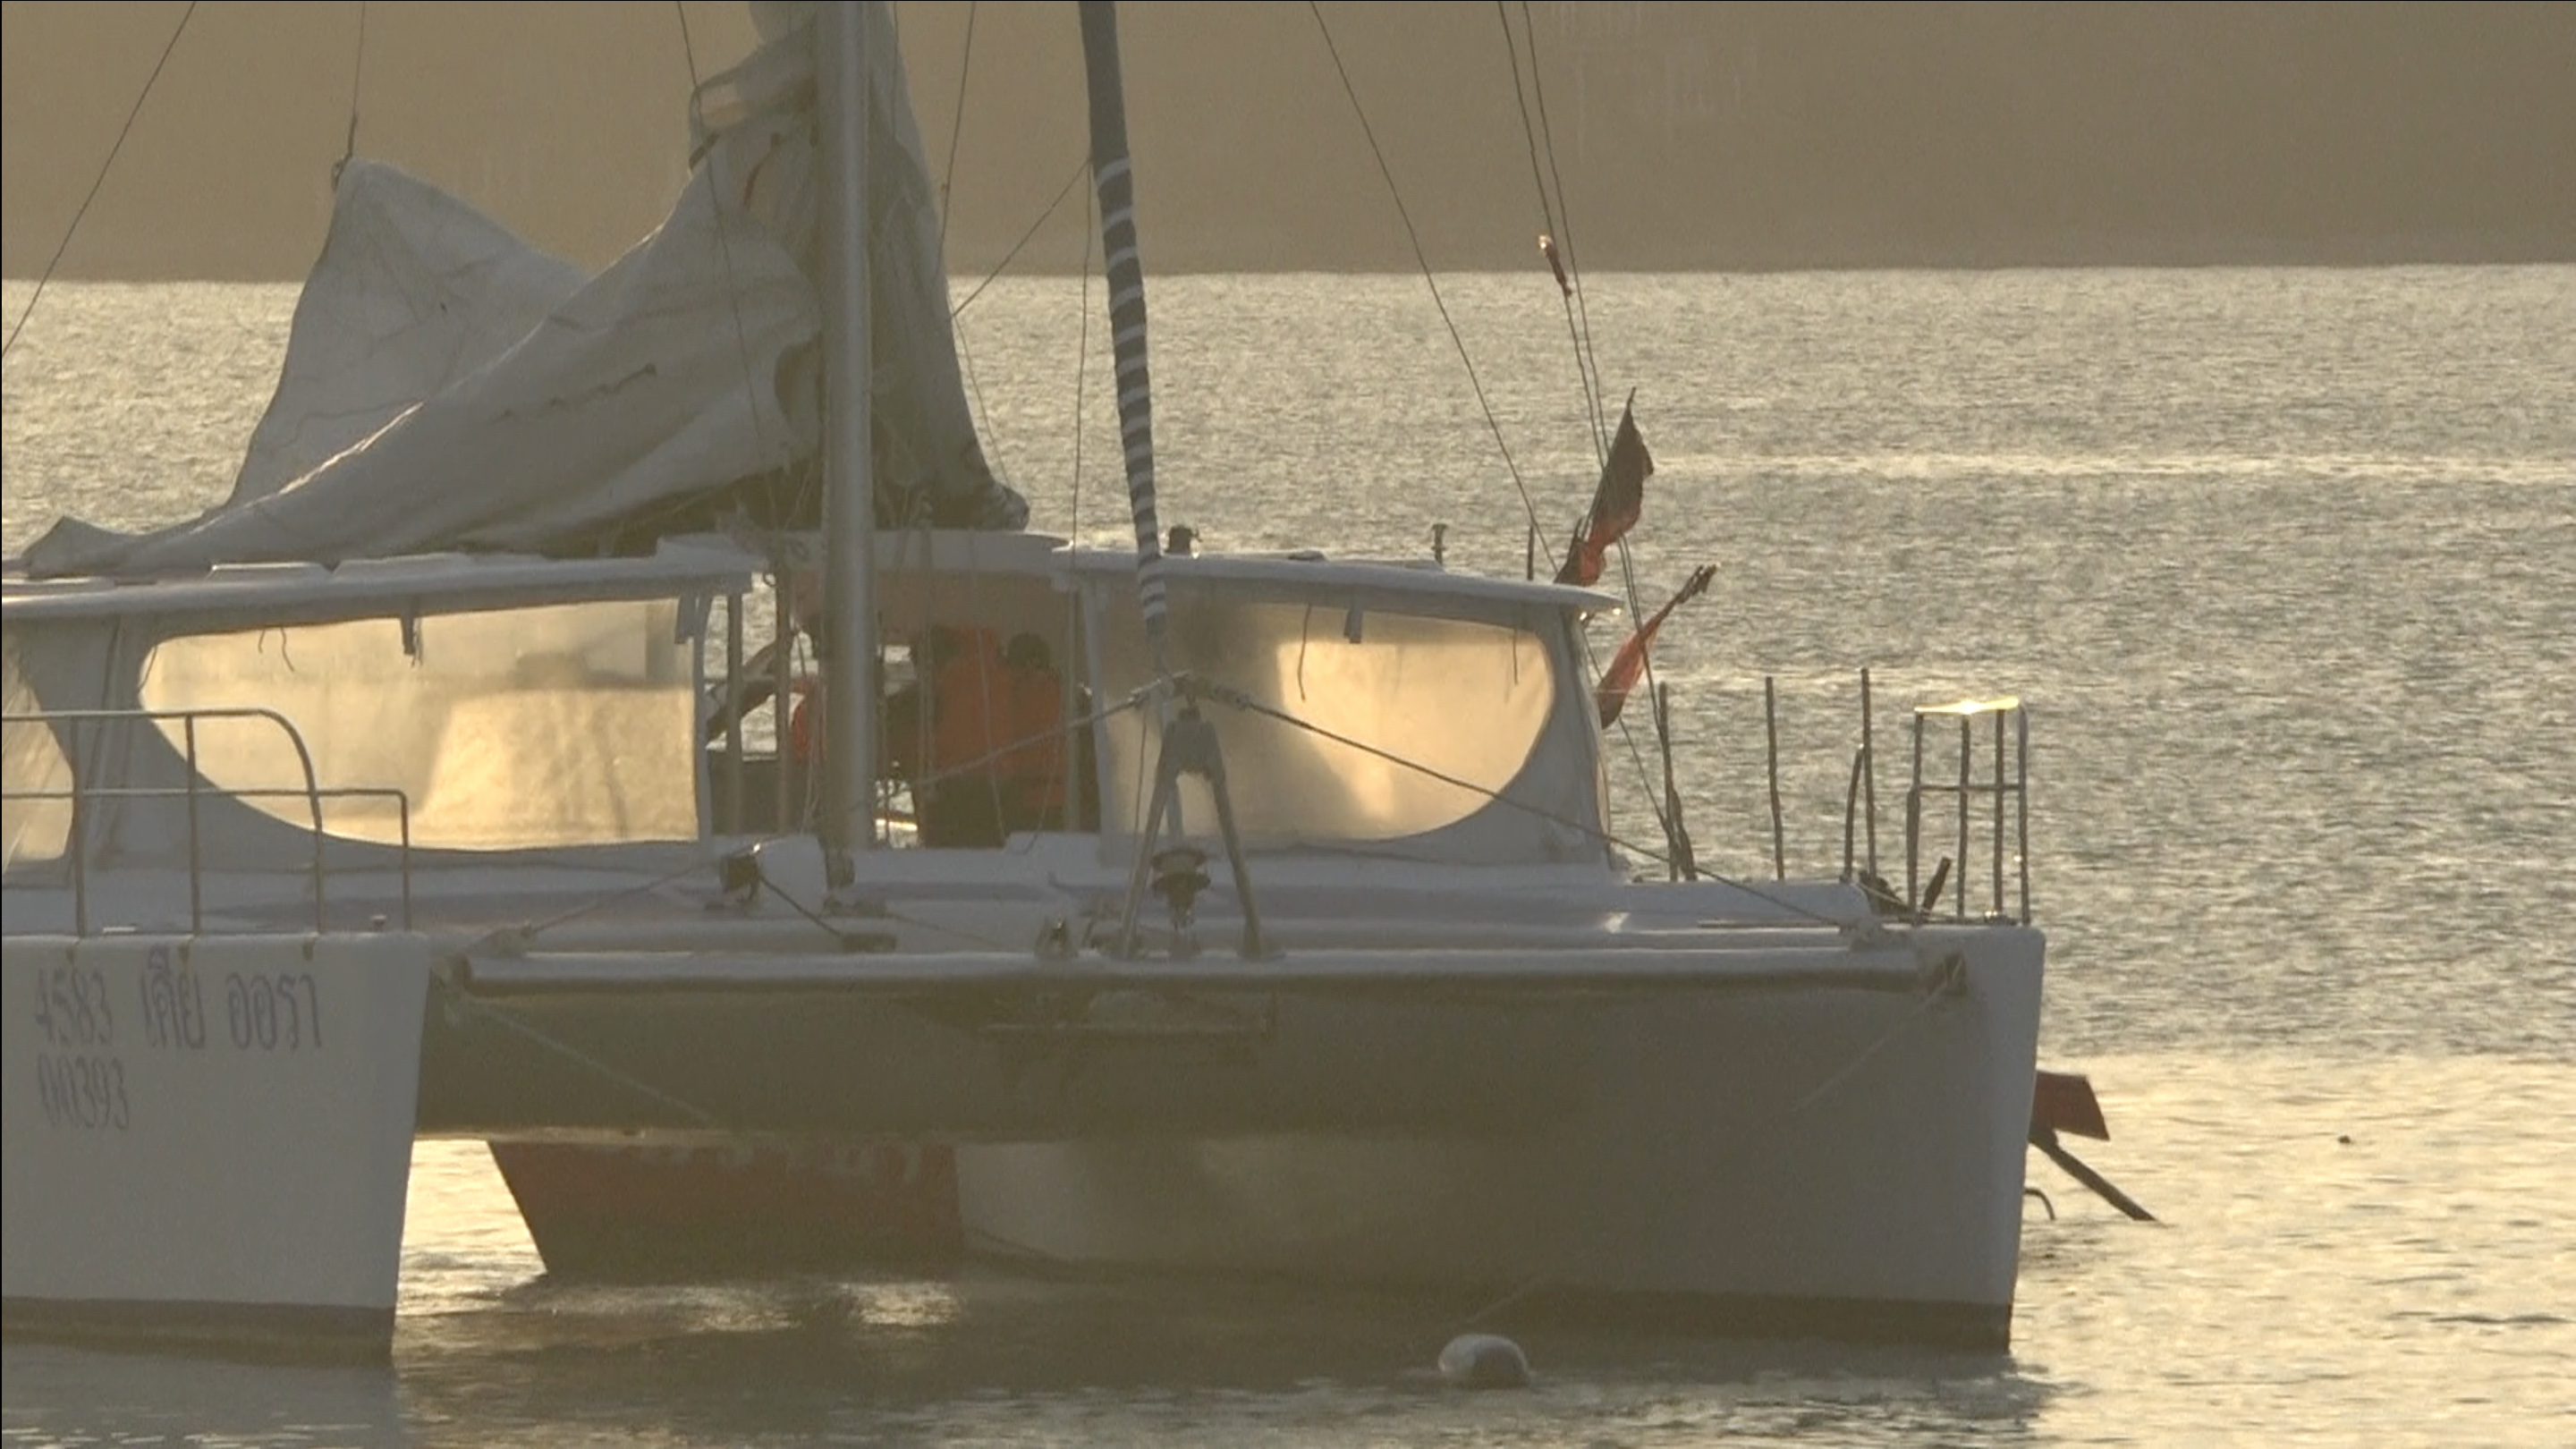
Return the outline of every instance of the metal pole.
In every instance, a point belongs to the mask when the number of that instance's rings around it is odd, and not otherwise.
[[[1785,879],[1785,855],[1783,821],[1779,785],[1779,769],[1775,709],[1775,690],[1773,676],[1765,676],[1765,709],[1769,790],[1774,851],[1775,879]]]
[[[777,766],[773,776],[775,811],[772,820],[772,831],[802,830],[808,826],[805,807],[811,787],[807,781],[794,777],[798,771],[791,747],[790,715],[793,701],[794,663],[793,636],[795,628],[790,603],[790,566],[773,562],[773,576],[779,581],[772,594],[773,626],[771,656],[774,756]]]
[[[203,934],[202,897],[202,872],[199,787],[202,778],[199,759],[196,717],[192,714],[183,719],[187,772],[186,802],[191,933]]]
[[[1999,917],[2004,909],[2004,862],[2006,838],[2005,764],[2006,728],[2005,712],[1997,710],[1994,721],[1993,871],[1991,912]]]
[[[1855,877],[1855,817],[1857,813],[1863,772],[1866,760],[1866,746],[1854,756],[1850,777],[1847,784],[1841,879],[1848,884]]]
[[[1875,795],[1874,713],[1870,671],[1865,666],[1861,672],[1861,694],[1864,772],[1861,781],[1868,871],[1876,878],[1879,872]]]
[[[85,938],[90,934],[86,867],[89,854],[91,822],[87,791],[87,738],[80,722],[75,722],[68,728],[71,741],[70,762],[72,777],[70,842],[76,935]]]
[[[869,848],[874,836],[875,701],[874,574],[875,501],[872,474],[870,394],[870,277],[865,228],[868,191],[867,145],[870,109],[865,32],[871,19],[857,0],[827,4],[818,20],[822,146],[825,375],[824,634],[823,644],[824,805],[816,832],[843,869],[845,853]]]
[[[744,653],[745,635],[743,615],[744,595],[729,595],[726,604],[727,628],[726,682],[725,689],[726,803],[716,826],[726,834],[740,834],[746,807],[742,728],[742,699],[747,679]]]
[[[2031,920],[2028,852],[2029,768],[2028,723],[2026,709],[2016,711],[2017,756],[2016,799],[2019,824],[2017,832],[2017,855],[2019,867],[2020,923],[2028,926]]]
[[[1911,783],[1907,796],[1906,841],[1907,867],[1906,908],[1918,916],[1926,910],[1920,899],[1919,859],[1923,787],[1924,716],[1919,711],[1913,717]]]
[[[1953,898],[1956,914],[1965,917],[1965,879],[1970,839],[1970,798],[1972,790],[1973,728],[1971,715],[1961,713],[1957,785],[1958,803],[1958,831],[1956,860],[1957,881]]]
[[[1135,193],[1125,111],[1115,7],[1111,0],[1081,0],[1078,22],[1084,58],[1092,171],[1102,237],[1122,445],[1136,547],[1139,600],[1152,668],[1159,678],[1169,671],[1165,569],[1156,502],[1146,295],[1135,214]]]

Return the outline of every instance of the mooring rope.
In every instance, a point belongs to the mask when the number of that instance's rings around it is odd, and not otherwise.
[[[448,1001],[523,1036],[538,1045],[586,1068],[608,1081],[627,1088],[675,1110],[705,1126],[737,1132],[711,1112],[615,1066],[478,997],[441,974],[433,973],[431,979],[447,993]]]

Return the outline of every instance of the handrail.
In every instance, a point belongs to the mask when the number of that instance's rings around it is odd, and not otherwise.
[[[72,810],[68,849],[77,935],[90,935],[88,900],[88,801],[97,800],[185,798],[188,807],[187,851],[191,932],[203,932],[203,863],[199,824],[199,799],[207,793],[198,753],[198,725],[204,721],[263,720],[275,725],[294,750],[303,779],[303,787],[219,788],[212,791],[218,798],[246,801],[265,799],[304,800],[310,821],[312,892],[316,933],[327,929],[324,800],[389,799],[396,805],[402,928],[412,928],[410,803],[399,787],[320,787],[310,751],[297,726],[281,712],[263,706],[174,709],[71,709],[0,713],[0,725],[75,726],[108,723],[180,723],[188,782],[178,786],[90,786],[86,780],[83,732],[76,727],[67,732],[71,747],[65,754],[73,779],[69,789],[0,789],[0,798],[21,801],[66,801]]]
[[[1956,857],[1934,872],[1935,889],[1946,871],[1956,870],[1953,919],[1966,919],[1973,801],[1979,797],[1991,798],[1991,895],[1987,913],[1990,919],[2006,919],[2007,874],[2006,843],[2012,841],[2012,874],[2018,878],[2018,922],[2027,925],[2031,921],[2028,846],[2029,727],[2026,708],[2016,697],[1917,707],[1914,713],[1912,778],[1907,794],[1907,903],[1919,919],[1929,915],[1937,901],[1922,898],[1919,876],[1924,802],[1931,797],[1957,797]],[[1927,723],[1941,716],[1958,720],[1956,780],[1941,784],[1925,779]],[[1980,780],[1975,767],[1978,751],[1974,725],[1979,716],[1993,718],[1990,775]],[[2007,816],[2006,796],[2014,797],[2015,811]]]

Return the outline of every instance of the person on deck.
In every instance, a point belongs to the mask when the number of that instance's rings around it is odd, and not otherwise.
[[[795,572],[783,581],[790,603],[788,632],[756,652],[741,669],[739,697],[718,707],[705,722],[704,735],[711,744],[728,736],[738,719],[769,703],[777,692],[781,651],[794,650],[806,670],[821,662],[827,648],[821,581],[813,573]],[[826,746],[824,701],[819,677],[802,669],[788,680],[789,706],[782,706],[781,760],[791,767],[800,795],[819,785],[818,771]],[[924,712],[917,685],[908,685],[882,701],[877,741],[879,781],[907,778],[920,768]]]
[[[1065,766],[1064,685],[1043,639],[1025,631],[1013,637],[1003,652],[1004,676],[1009,696],[1001,767],[1003,823],[1007,831],[1047,831],[1064,829],[1066,782]]]
[[[923,846],[969,848],[999,845],[1004,838],[1000,760],[1010,693],[999,652],[989,631],[932,626],[915,658],[917,675],[927,681],[929,731],[913,790]]]
[[[969,849],[1000,845],[1011,832],[1066,829],[1068,732],[1064,719],[1065,686],[1044,640],[1030,632],[1014,635],[1007,648],[997,648],[991,631],[933,624],[912,642],[914,680],[883,698],[878,735],[879,779],[909,779],[922,846]],[[800,683],[788,730],[787,753],[801,770],[818,765],[824,744],[822,697]],[[1077,744],[1087,744],[1088,730],[1077,730]]]

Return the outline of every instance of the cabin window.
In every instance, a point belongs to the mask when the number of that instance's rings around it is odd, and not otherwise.
[[[401,619],[377,619],[170,639],[155,648],[142,677],[141,702],[156,711],[265,706],[295,723],[322,790],[398,791],[409,803],[411,843],[430,848],[497,849],[695,838],[698,833],[695,665],[673,600],[573,604],[424,617],[408,630]],[[311,825],[303,769],[290,738],[270,720],[201,720],[193,727],[201,774],[210,789],[247,793],[245,804],[293,824]],[[325,798],[322,825],[332,835],[383,842],[401,839],[400,807],[386,795]],[[187,750],[186,723],[164,719],[161,729],[174,750]]]
[[[1389,612],[1348,602],[1221,601],[1198,589],[1175,588],[1172,611],[1172,664],[1242,694],[1286,720],[1212,701],[1203,708],[1219,734],[1230,793],[1242,832],[1256,842],[1385,842],[1424,835],[1484,812],[1522,816],[1492,800],[1523,777],[1549,725],[1558,694],[1543,635],[1515,625]],[[1108,813],[1132,832],[1141,827],[1160,746],[1153,720],[1130,711],[1103,722],[1103,797]],[[1103,640],[1111,699],[1150,681],[1141,630],[1129,626]],[[1188,832],[1213,834],[1212,798],[1196,777],[1184,777],[1180,796]],[[1544,822],[1525,820],[1534,853]]]
[[[0,698],[7,721],[0,725],[0,762],[5,762],[5,791],[0,797],[0,867],[59,859],[67,848],[72,818],[72,804],[62,795],[73,787],[72,770],[50,727],[35,718],[41,709],[19,666],[19,642],[12,636],[0,650]]]

